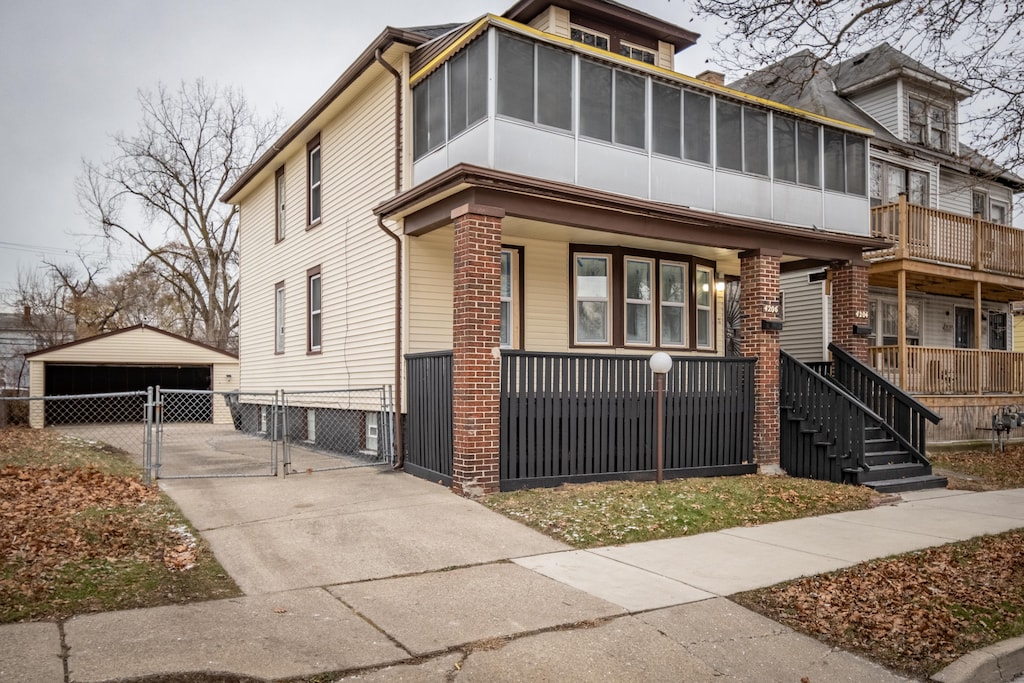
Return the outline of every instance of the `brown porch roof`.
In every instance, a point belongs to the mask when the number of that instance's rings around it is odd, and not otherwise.
[[[747,217],[716,213],[465,164],[459,164],[375,207],[374,214],[387,219],[403,219],[405,235],[421,235],[450,224],[452,210],[466,204],[501,207],[508,216],[629,236],[643,237],[705,246],[739,250],[769,248],[781,250],[785,255],[826,261],[859,259],[862,250],[883,248],[890,243],[878,238],[807,228]]]

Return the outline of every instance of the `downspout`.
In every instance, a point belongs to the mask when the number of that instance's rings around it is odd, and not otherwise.
[[[381,217],[377,215],[377,227],[395,242],[395,304],[394,317],[395,321],[394,342],[395,349],[394,364],[395,386],[395,439],[396,461],[393,469],[404,469],[404,441],[401,417],[402,393],[402,242],[400,237],[385,226]],[[395,78],[395,158],[394,162],[395,194],[400,194],[402,186],[402,178],[401,174],[403,154],[402,135],[402,78],[400,73],[383,58],[382,51],[378,48],[375,53],[375,60]]]

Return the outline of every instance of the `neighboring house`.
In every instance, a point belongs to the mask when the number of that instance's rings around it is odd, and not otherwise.
[[[871,365],[896,384],[905,388],[945,419],[928,430],[931,440],[974,440],[999,406],[1024,402],[1024,356],[1015,347],[1011,303],[1024,297],[1024,231],[1012,227],[1013,195],[1024,190],[1024,179],[997,166],[958,141],[959,103],[971,94],[967,89],[884,43],[837,65],[828,65],[805,50],[731,85],[739,89],[871,128],[869,183],[872,235],[892,241],[892,248],[865,251],[870,287],[869,317]],[[822,268],[799,267],[781,274],[786,308],[782,346],[806,362],[827,359],[829,303],[829,282]],[[828,147],[841,142],[826,134],[826,186],[841,179],[841,169],[828,167]]]
[[[830,264],[833,340],[866,359],[866,341],[853,332],[868,314],[865,249],[881,249],[887,243],[871,235],[867,148],[872,129],[844,116],[824,116],[673,71],[674,55],[693,44],[698,34],[616,3],[599,0],[522,0],[503,13],[460,24],[384,30],[326,92],[222,198],[240,207],[241,291],[240,358],[244,393],[395,385],[405,422],[405,468],[469,494],[519,486],[578,480],[653,469],[652,392],[646,358],[659,349],[673,354],[664,466],[681,474],[730,474],[780,463],[779,372],[779,272],[793,264]],[[747,360],[725,359],[724,281],[737,280],[742,288],[739,351]]]
[[[61,343],[75,338],[73,324],[69,319],[58,319],[53,317],[34,315],[27,305],[21,313],[0,313],[0,389],[11,389],[16,390],[28,388],[28,367],[24,354],[54,343]]]
[[[139,325],[35,351],[26,355],[30,368],[32,397],[103,394],[143,391],[150,387],[159,386],[163,389],[229,392],[239,388],[239,360],[231,354],[153,327]],[[225,400],[215,397],[190,416],[192,420],[231,424],[231,414]],[[31,401],[30,406],[30,426],[38,428],[51,421],[42,401]],[[74,419],[72,415],[65,415],[64,420]]]

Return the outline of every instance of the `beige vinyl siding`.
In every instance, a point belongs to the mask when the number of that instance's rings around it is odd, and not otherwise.
[[[42,395],[45,384],[45,363],[41,361],[29,360],[29,385],[31,389],[31,396]],[[41,401],[29,401],[29,426],[35,429],[40,429],[44,427],[45,415],[45,404]],[[39,386],[38,390],[34,389]]]
[[[673,44],[662,41],[658,41],[658,49],[657,54],[658,66],[668,69],[674,70],[674,58],[675,50]]]
[[[151,328],[136,328],[67,345],[48,352],[39,353],[33,357],[32,362],[122,365],[208,365],[224,362],[231,355],[171,336]]]
[[[784,297],[784,325],[780,337],[781,347],[802,362],[814,362],[824,360],[826,356],[827,339],[830,335],[830,304],[825,292],[823,282],[808,282],[808,275],[814,271],[804,270],[780,274],[780,287]]]
[[[568,38],[570,34],[569,29],[570,18],[568,10],[555,6],[551,6],[546,10],[530,22],[530,26],[538,30]]]
[[[1018,314],[1013,316],[1012,336],[1013,334],[1012,345],[1012,350],[1019,352],[1024,352],[1024,314]]]
[[[525,239],[518,239],[513,242],[524,247],[524,299],[522,303],[525,307],[524,342],[526,350],[564,352],[569,351],[569,252],[567,243]]]
[[[899,136],[900,100],[896,82],[894,81],[881,86],[855,95],[850,98],[852,102],[873,118],[895,136]]]
[[[241,226],[242,294],[240,349],[243,391],[314,390],[377,386],[394,383],[394,242],[378,229],[371,207],[394,194],[394,80],[384,74],[372,80],[320,129],[308,129],[306,139],[320,133],[322,161],[322,223],[306,230],[306,164],[304,144],[285,161],[286,191],[286,237],[281,243],[274,243],[273,180],[269,179],[243,201]],[[307,271],[318,265],[322,273],[322,352],[307,355]],[[284,354],[274,354],[274,285],[283,280],[285,289]]]
[[[453,229],[448,227],[436,230],[420,237],[407,238],[409,259],[409,286],[407,310],[408,327],[406,348],[409,353],[417,353],[452,349],[453,301]]]

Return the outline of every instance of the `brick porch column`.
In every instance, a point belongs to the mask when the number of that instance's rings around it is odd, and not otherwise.
[[[869,362],[868,354],[869,340],[867,336],[854,334],[854,326],[867,328],[870,324],[868,293],[868,263],[859,259],[854,261],[835,263],[830,266],[831,273],[832,341],[859,360],[865,363]]]
[[[500,369],[500,263],[503,208],[465,204],[451,213],[454,224],[453,355],[453,464],[452,489],[462,495],[473,497],[499,490],[499,442],[500,426],[499,403]]]
[[[740,254],[741,290],[741,304],[740,351],[743,356],[757,358],[754,381],[754,459],[759,468],[777,467],[780,461],[779,383],[780,376],[779,359],[780,346],[779,331],[762,330],[761,319],[774,319],[780,317],[773,309],[779,302],[780,287],[779,282],[781,251],[768,249],[748,250]]]

